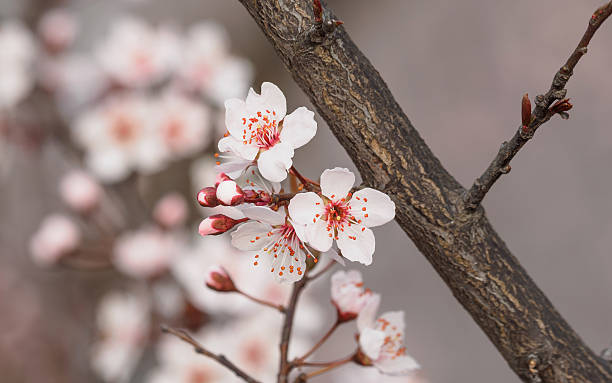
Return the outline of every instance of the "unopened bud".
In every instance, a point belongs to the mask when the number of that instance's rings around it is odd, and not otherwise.
[[[215,180],[215,187],[216,187],[222,182],[231,180],[231,178],[224,173],[218,173]]]
[[[213,290],[220,292],[232,292],[237,291],[233,281],[225,269],[220,266],[213,266],[207,273],[205,282],[207,287]]]
[[[200,190],[197,194],[197,200],[200,205],[204,207],[215,207],[219,205],[219,202],[216,197],[216,187],[207,187]]]
[[[217,214],[209,217],[205,219],[200,223],[199,228],[199,234],[203,236],[210,235],[218,235],[223,233],[233,228],[237,224],[245,221],[247,219],[236,220],[221,214]]]
[[[522,101],[522,108],[521,112],[522,116],[522,125],[524,126],[528,126],[531,122],[531,103],[529,97],[527,93],[526,92],[523,96]]]
[[[237,185],[235,181],[228,180],[222,182],[217,186],[216,195],[217,200],[224,205],[228,206],[232,206],[240,204],[244,202],[244,193],[241,188]]]

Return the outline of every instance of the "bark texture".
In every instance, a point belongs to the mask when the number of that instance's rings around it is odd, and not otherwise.
[[[359,169],[365,183],[388,193],[397,205],[397,221],[445,281],[455,296],[488,336],[514,371],[524,382],[612,382],[612,369],[586,346],[536,285],[491,226],[481,207],[472,211],[465,209],[462,196],[466,191],[443,167],[413,127],[379,74],[342,28],[329,28],[314,19],[312,0],[240,0],[264,32],[300,87],[304,90]],[[334,17],[327,9],[324,14],[329,21]]]

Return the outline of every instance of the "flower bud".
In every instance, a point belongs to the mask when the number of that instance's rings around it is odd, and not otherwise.
[[[237,290],[231,278],[224,268],[220,266],[215,266],[208,270],[205,283],[207,287],[213,290],[220,292],[233,292]]]
[[[168,229],[175,228],[183,224],[187,218],[188,212],[185,200],[180,193],[170,193],[165,196],[156,204],[153,212],[153,216],[157,223],[163,227]]]
[[[99,205],[102,193],[102,189],[98,183],[87,173],[79,170],[75,170],[70,172],[61,179],[59,186],[60,196],[69,207],[80,213],[87,213],[94,209]]]
[[[200,190],[197,194],[197,200],[200,205],[204,207],[215,207],[219,205],[219,201],[217,200],[216,193],[216,187],[207,187]]]
[[[240,204],[244,202],[244,193],[241,188],[237,185],[235,181],[228,180],[222,182],[217,186],[216,195],[217,200],[224,205],[228,206],[232,206]]]
[[[221,214],[217,214],[209,217],[205,219],[200,223],[199,228],[199,234],[203,236],[210,235],[216,235],[221,234],[229,230],[239,223],[246,221],[248,219],[235,220],[231,218]]]
[[[224,173],[218,173],[215,180],[215,187],[216,187],[222,182],[231,180],[231,178]]]

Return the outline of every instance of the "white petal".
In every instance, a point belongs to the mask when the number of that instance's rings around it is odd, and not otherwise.
[[[324,204],[321,198],[315,192],[308,192],[304,193],[300,193],[293,197],[290,202],[288,208],[290,217],[297,223],[306,225],[313,224],[316,219],[316,214],[322,215],[324,211]]]
[[[333,169],[327,169],[322,173],[320,181],[322,194],[334,201],[337,201],[347,196],[354,184],[355,180],[354,174],[347,169],[337,167]]]
[[[404,315],[404,311],[390,311],[392,312],[387,312],[380,316],[380,318],[385,320],[389,322],[389,326],[387,326],[385,331],[389,334],[393,334],[400,333],[403,335],[405,327]]]
[[[366,328],[370,328],[374,326],[375,322],[376,316],[380,302],[380,294],[373,294],[368,300],[365,306],[360,312],[357,319],[357,327],[360,332],[364,331]]]
[[[317,129],[317,124],[314,118],[314,112],[311,111],[304,107],[300,107],[293,112],[285,117],[280,135],[281,142],[289,143],[295,149],[299,148],[307,143],[315,136]]]
[[[287,176],[287,171],[292,165],[292,158],[294,154],[293,148],[289,145],[281,142],[276,144],[270,149],[260,154],[257,164],[258,164],[258,168],[263,177],[273,182],[282,182]]]
[[[233,137],[239,140],[242,138],[244,128],[243,119],[249,117],[247,110],[246,103],[240,99],[234,98],[225,101],[225,122],[226,128]]]
[[[337,251],[333,248],[331,248],[331,249],[324,253],[323,256],[329,257],[331,260],[336,262],[343,266],[345,266],[346,265],[345,258],[339,255]]]
[[[360,332],[359,340],[359,344],[361,349],[370,359],[375,360],[379,358],[381,349],[384,343],[385,335],[382,331],[378,331],[369,327]]]
[[[116,182],[128,176],[130,169],[126,157],[122,151],[113,149],[107,149],[109,150],[98,151],[89,153],[86,159],[87,165],[102,182]]]
[[[349,202],[351,209],[351,214],[355,216],[357,219],[361,219],[363,224],[368,227],[373,227],[382,225],[392,220],[395,216],[395,204],[386,194],[374,189],[369,188],[365,188],[353,194],[353,196]]]
[[[259,112],[263,112],[267,110],[274,111],[278,121],[282,120],[286,114],[286,98],[280,89],[275,85],[269,82],[264,82],[261,86],[261,95],[258,94],[251,88],[246,99],[246,107],[249,115],[255,115]]]
[[[296,234],[300,240],[301,241],[305,243],[307,242],[306,232],[307,226],[302,224],[297,223],[289,218],[289,221],[294,229],[294,230]]]
[[[379,361],[374,363],[375,365],[381,373],[394,376],[399,375],[406,375],[411,373],[420,368],[418,362],[411,357],[407,355],[403,355],[392,358],[385,358]]]
[[[285,223],[286,214],[280,211],[275,211],[267,207],[261,206],[250,206],[241,209],[244,214],[247,218],[265,223],[273,226],[282,225]]]
[[[235,231],[231,233],[232,240],[231,241],[232,245],[237,248],[244,251],[252,251],[262,249],[265,245],[271,241],[271,237],[266,236],[273,229],[270,225],[254,221],[249,221],[239,226]]]
[[[219,140],[218,147],[220,152],[229,152],[246,160],[250,161],[254,160],[259,151],[258,147],[254,145],[246,145],[238,139],[232,136],[228,136],[223,138]]]
[[[330,230],[328,230],[327,222],[321,219],[317,219],[315,223],[309,224],[307,227],[306,236],[309,244],[315,249],[319,251],[324,252],[330,249],[333,243],[333,236]]]
[[[340,231],[338,234],[337,244],[342,253],[342,256],[351,261],[359,262],[365,265],[370,265],[372,262],[372,258],[375,248],[375,238],[373,232],[364,226],[360,225],[353,225],[350,227],[345,226],[344,231]]]

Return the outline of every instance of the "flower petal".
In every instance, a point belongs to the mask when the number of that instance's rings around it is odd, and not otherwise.
[[[359,341],[359,345],[361,349],[370,359],[375,360],[379,358],[381,350],[385,340],[385,334],[381,331],[376,330],[369,327],[360,332]]]
[[[220,152],[229,152],[229,153],[240,157],[245,160],[251,161],[255,159],[259,151],[258,147],[254,145],[246,145],[238,139],[232,136],[228,136],[223,138],[219,140],[218,147]]]
[[[249,221],[239,226],[235,231],[230,234],[232,238],[231,243],[234,247],[244,251],[252,251],[262,249],[267,243],[271,242],[272,238],[266,235],[273,229],[270,225],[255,221]]]
[[[368,301],[364,307],[360,312],[357,319],[357,327],[360,332],[364,331],[366,328],[370,328],[374,326],[378,309],[380,302],[380,294],[372,294]]]
[[[257,164],[259,170],[263,177],[273,182],[282,182],[287,176],[287,171],[292,165],[292,158],[294,154],[293,148],[288,144],[281,143],[275,145],[270,149],[260,154]]]
[[[261,206],[250,206],[241,209],[244,214],[247,218],[274,226],[279,225],[284,225],[286,216],[283,212],[273,210],[267,207]]]
[[[369,266],[372,262],[372,258],[375,248],[375,238],[373,232],[364,226],[360,225],[353,225],[349,227],[347,225],[342,232],[341,230],[338,234],[337,244],[342,253],[342,256],[351,261],[356,261]]]
[[[228,131],[235,139],[240,140],[242,137],[244,129],[243,118],[247,118],[249,117],[246,104],[244,101],[237,98],[233,98],[225,101],[225,124]]]
[[[385,358],[381,360],[374,363],[375,365],[381,373],[394,376],[401,375],[407,375],[411,373],[420,368],[418,362],[408,355],[401,355],[394,358]]]
[[[299,107],[293,112],[285,117],[283,123],[283,127],[280,133],[280,138],[282,142],[288,143],[295,149],[299,148],[307,143],[315,136],[317,129],[317,124],[314,118],[314,113],[305,107]]]
[[[291,219],[295,221],[296,223],[306,225],[313,224],[317,214],[322,215],[324,211],[324,205],[322,200],[315,192],[308,192],[304,193],[300,193],[294,196],[290,201],[288,209]]]
[[[278,121],[282,120],[286,114],[286,99],[283,93],[275,84],[268,82],[264,82],[261,86],[261,94],[258,94],[251,88],[246,99],[246,107],[249,115],[255,115],[259,112],[263,112],[267,110],[274,111]]]
[[[333,243],[333,237],[330,230],[328,230],[327,222],[321,219],[317,219],[315,223],[310,223],[307,227],[306,235],[308,244],[315,249],[322,252],[325,252],[330,249]]]
[[[404,315],[404,311],[391,311],[387,312],[380,316],[380,319],[382,319],[389,323],[389,324],[386,328],[385,332],[389,335],[399,333],[403,335],[405,327]]]
[[[99,179],[103,182],[116,182],[128,176],[130,170],[125,153],[121,150],[110,148],[105,149],[88,153],[86,160],[87,165],[97,177]]]
[[[337,167],[333,169],[328,169],[323,172],[321,176],[320,182],[322,194],[334,201],[338,201],[347,196],[354,184],[355,180],[354,174],[347,169]]]
[[[331,248],[331,249],[324,253],[323,256],[329,257],[331,261],[334,261],[338,263],[343,266],[346,266],[345,258],[339,255],[337,251],[333,248]]]
[[[395,205],[388,195],[377,190],[369,188],[365,188],[354,193],[353,196],[349,202],[351,208],[351,212],[357,219],[361,219],[364,225],[368,227],[373,227],[382,225],[392,220],[395,216]]]

